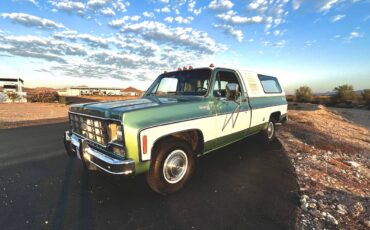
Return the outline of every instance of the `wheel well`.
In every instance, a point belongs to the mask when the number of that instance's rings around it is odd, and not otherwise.
[[[204,148],[204,140],[202,132],[199,130],[194,129],[192,130],[188,130],[174,133],[161,137],[157,140],[156,141],[153,146],[152,151],[156,151],[162,142],[172,138],[176,139],[180,139],[186,141],[192,148],[195,154],[198,154],[203,152]]]
[[[278,111],[273,113],[270,115],[270,119],[271,117],[275,122],[279,122],[280,120],[281,114],[282,113]]]

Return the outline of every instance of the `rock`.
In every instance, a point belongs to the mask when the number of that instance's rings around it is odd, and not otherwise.
[[[323,197],[324,195],[325,194],[321,191],[319,191],[314,194],[317,196]]]
[[[316,209],[317,206],[316,203],[311,202],[309,203],[308,204],[308,208],[312,209]]]
[[[330,213],[326,213],[326,220],[335,225],[338,225],[338,221],[334,218],[336,217],[333,217]]]
[[[307,211],[308,209],[308,204],[307,202],[309,198],[307,195],[303,195],[300,200],[301,205],[300,206],[302,210]]]
[[[354,217],[358,217],[360,214],[364,212],[364,208],[362,204],[359,202],[357,202],[353,207],[351,211],[351,213]]]
[[[368,228],[370,228],[370,220],[363,220],[362,223]]]
[[[338,205],[337,206],[337,212],[342,215],[346,215],[347,213],[347,207],[345,205],[341,204],[340,204]]]
[[[356,168],[360,166],[360,164],[354,161],[346,161],[346,163],[347,163],[353,167]]]

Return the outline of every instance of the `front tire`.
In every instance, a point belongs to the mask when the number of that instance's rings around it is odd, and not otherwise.
[[[194,170],[194,155],[192,149],[188,143],[182,140],[172,138],[161,142],[158,147],[154,152],[150,169],[147,175],[147,181],[150,187],[156,192],[164,195],[176,192],[183,188],[187,182],[190,178]]]

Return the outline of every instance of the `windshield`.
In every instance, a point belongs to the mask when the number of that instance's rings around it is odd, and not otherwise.
[[[190,70],[167,73],[160,75],[153,85],[150,89],[149,95],[163,96],[176,95],[205,96],[209,88],[210,83],[211,71],[210,69],[196,69],[194,70]]]

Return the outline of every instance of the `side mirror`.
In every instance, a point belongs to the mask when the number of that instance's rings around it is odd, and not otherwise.
[[[239,96],[239,91],[240,93],[239,86],[239,85],[235,83],[228,83],[226,86],[226,100],[231,100],[236,101],[236,100]]]

